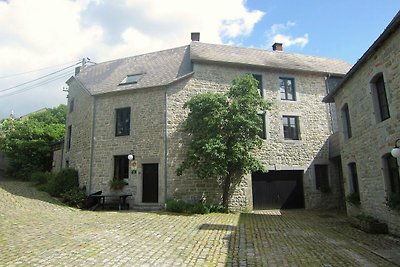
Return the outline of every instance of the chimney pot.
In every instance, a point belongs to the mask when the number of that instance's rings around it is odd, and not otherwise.
[[[283,51],[283,44],[281,43],[275,43],[272,45],[273,51]]]
[[[191,40],[194,41],[200,41],[200,32],[192,32],[191,35]]]

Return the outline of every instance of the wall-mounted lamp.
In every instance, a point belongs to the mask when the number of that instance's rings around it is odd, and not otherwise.
[[[400,156],[400,139],[397,139],[395,142],[395,146],[391,151],[391,155],[396,158],[399,158]]]
[[[130,161],[134,159],[133,153],[131,152],[128,156],[128,160]]]

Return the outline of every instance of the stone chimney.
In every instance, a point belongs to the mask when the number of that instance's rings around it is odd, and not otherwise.
[[[194,41],[200,41],[200,33],[198,32],[192,32],[191,35],[191,40]]]
[[[275,43],[272,45],[273,51],[283,51],[283,44],[281,43]]]

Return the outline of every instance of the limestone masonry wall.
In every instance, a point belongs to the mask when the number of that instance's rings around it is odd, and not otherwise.
[[[184,173],[183,177],[177,177],[175,172],[179,163],[183,161],[188,143],[187,137],[182,131],[182,124],[187,115],[188,111],[183,109],[183,104],[196,94],[207,92],[226,92],[235,77],[251,73],[263,75],[263,94],[266,100],[273,102],[273,106],[267,115],[267,137],[262,148],[256,153],[269,170],[301,170],[305,172],[303,182],[306,208],[336,206],[339,189],[339,183],[331,181],[332,194],[323,194],[315,188],[315,181],[313,167],[313,163],[329,164],[327,139],[329,135],[329,123],[326,104],[321,102],[325,94],[325,82],[323,74],[314,74],[261,69],[241,68],[220,65],[194,64],[194,75],[188,80],[169,87],[167,92],[168,114],[167,128],[168,138],[168,197],[182,198],[191,201],[198,201],[204,193],[210,201],[221,201],[221,190],[216,181],[199,181],[194,174],[188,171]],[[252,208],[251,176],[249,175],[238,188],[233,197],[231,206],[237,209],[245,209]],[[282,115],[294,115],[299,116],[300,124],[301,140],[291,141],[284,140],[283,136]],[[279,77],[287,77],[295,79],[297,101],[286,101],[280,100],[279,87]]]
[[[390,232],[400,235],[400,216],[399,212],[389,210],[386,205],[387,189],[382,158],[385,154],[390,153],[396,139],[400,138],[400,114],[399,110],[400,104],[400,33],[398,29],[368,60],[349,80],[334,98],[338,112],[347,102],[349,110],[352,132],[352,137],[348,139],[343,136],[343,117],[339,123],[341,150],[346,195],[350,192],[350,178],[348,164],[352,162],[356,163],[358,176],[361,204],[359,208],[348,205],[348,214],[353,215],[360,213],[365,213],[388,223]],[[383,73],[390,114],[390,118],[381,122],[377,122],[374,106],[371,83],[373,78],[379,73]]]

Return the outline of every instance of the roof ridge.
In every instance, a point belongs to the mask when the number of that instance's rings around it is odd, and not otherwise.
[[[190,44],[190,45],[198,43],[201,44],[217,46],[225,47],[242,49],[247,50],[253,50],[261,52],[273,54],[280,53],[288,55],[292,55],[304,57],[334,60],[341,61],[350,65],[352,65],[351,64],[343,59],[336,58],[330,57],[324,57],[311,55],[296,53],[284,51],[270,51],[262,48],[252,47],[248,47],[235,45],[223,44],[216,44],[203,42],[193,41]]]
[[[188,47],[190,45],[185,45],[181,46],[165,49],[151,52],[145,53],[140,54],[131,56],[124,57],[111,60],[108,60],[103,62],[97,63],[95,65],[91,65],[94,66],[102,64],[110,63],[118,61],[125,60],[137,57],[149,55],[153,54],[157,54],[163,52],[180,49]]]

